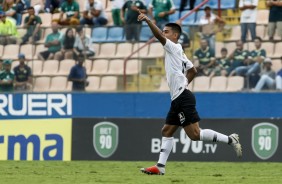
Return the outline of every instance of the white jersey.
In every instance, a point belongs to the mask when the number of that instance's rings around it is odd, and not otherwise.
[[[166,44],[164,45],[165,53],[165,66],[167,82],[170,89],[171,100],[173,100],[177,98],[184,90],[188,85],[188,81],[186,77],[187,71],[188,70],[192,68],[193,66],[192,62],[188,59],[183,50],[181,45],[178,43],[174,43],[168,39],[166,39]]]

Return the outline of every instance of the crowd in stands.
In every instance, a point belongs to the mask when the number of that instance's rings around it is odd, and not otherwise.
[[[34,3],[33,0],[0,0],[0,45],[21,44],[19,45],[32,44],[37,45],[42,39],[43,32],[47,29],[43,25],[46,20],[39,15],[44,14],[51,14],[52,17],[46,25],[51,27],[52,32],[44,35],[44,46],[46,50],[40,51],[36,57],[42,61],[72,59],[77,61],[81,60],[81,57],[95,59],[96,54],[93,45],[95,31],[90,31],[90,35],[84,30],[87,28],[108,27],[110,20],[114,21],[112,25],[124,29],[124,42],[140,42],[144,25],[136,19],[140,11],[147,14],[157,26],[161,28],[170,21],[174,21],[183,26],[195,26],[199,28],[197,33],[200,39],[200,48],[194,48],[193,55],[191,59],[197,67],[199,76],[207,76],[211,77],[218,76],[241,76],[245,78],[245,84],[254,91],[259,91],[267,88],[281,90],[281,81],[282,71],[275,72],[271,69],[272,65],[272,61],[265,49],[262,46],[264,43],[262,38],[257,35],[256,30],[258,0],[239,0],[238,8],[241,10],[240,25],[241,31],[241,39],[236,41],[236,48],[231,49],[223,46],[220,50],[220,58],[216,49],[216,34],[223,31],[226,25],[225,20],[214,13],[212,4],[205,5],[200,11],[193,14],[193,20],[189,24],[190,18],[179,20],[183,14],[202,2],[197,0],[111,0],[111,5],[110,9],[111,13],[110,18],[103,0],[43,0],[38,3]],[[25,55],[20,54],[18,58],[20,65],[12,69],[11,64],[12,60],[2,60],[0,67],[0,90],[11,90],[13,85],[15,90],[26,90],[30,89],[32,84],[31,75],[31,68],[25,64]],[[265,2],[269,8],[268,41],[281,42],[282,36],[282,0],[270,0]],[[69,80],[75,82],[75,76],[81,76],[84,89],[86,85],[85,75],[81,69],[81,61],[71,69]],[[190,36],[186,29],[183,29],[183,33],[180,37],[179,41],[184,49],[190,47]],[[251,35],[250,44],[254,45],[253,50],[245,49],[244,44],[247,44],[247,34]],[[19,34],[18,28],[26,30],[23,36]],[[147,28],[148,37],[143,41],[147,41],[152,36]],[[280,40],[274,40],[275,33],[280,36]],[[81,84],[74,84],[74,89]],[[235,0],[233,0],[235,6]]]

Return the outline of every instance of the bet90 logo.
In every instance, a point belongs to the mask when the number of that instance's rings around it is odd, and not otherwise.
[[[93,142],[94,148],[98,155],[104,158],[108,158],[109,157],[116,151],[118,144],[118,126],[110,122],[100,122],[93,127]]]
[[[270,123],[264,122],[262,123],[256,124],[252,129],[252,147],[255,154],[261,159],[265,160],[271,158],[275,153],[277,149],[278,145],[279,132],[279,128],[275,125]]]

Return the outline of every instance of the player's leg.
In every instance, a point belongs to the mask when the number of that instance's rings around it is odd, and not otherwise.
[[[168,158],[173,147],[173,135],[180,125],[181,125],[179,119],[176,109],[176,106],[174,102],[173,103],[172,101],[171,106],[166,118],[166,122],[162,129],[162,137],[161,148],[159,156],[159,160],[158,160],[157,164],[151,167],[145,168],[141,168],[142,173],[151,174],[163,175],[165,172],[165,166]]]
[[[239,142],[239,138],[237,134],[233,134],[229,136],[223,134],[210,129],[200,129],[199,124],[200,118],[196,109],[196,100],[194,95],[191,91],[187,90],[185,91],[184,92],[182,96],[181,94],[179,100],[180,108],[180,112],[178,112],[181,124],[184,130],[190,139],[195,141],[199,140],[203,141],[216,142],[221,142],[229,144],[233,146],[236,152],[238,157],[241,157],[242,153],[241,148],[241,146]]]
[[[188,125],[184,127],[183,128],[189,138],[194,141],[198,141],[198,140],[210,142],[219,142],[226,143],[232,146],[234,149],[238,157],[241,157],[242,155],[242,150],[241,145],[239,142],[239,136],[236,134],[232,134],[229,136],[223,134],[210,129],[200,129],[199,127],[199,123],[197,122]]]
[[[162,129],[162,135],[161,148],[159,156],[159,159],[156,165],[146,168],[141,168],[142,173],[151,174],[163,175],[165,172],[165,166],[168,158],[170,154],[173,147],[173,135],[178,128],[180,126],[174,125],[165,124]]]

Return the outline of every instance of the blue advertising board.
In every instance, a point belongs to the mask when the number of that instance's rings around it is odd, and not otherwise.
[[[38,119],[55,118],[69,118],[102,117],[155,118],[165,118],[167,112],[170,106],[170,98],[169,93],[32,93],[18,94],[0,94],[0,119],[27,119],[34,118]],[[282,93],[196,93],[197,103],[197,108],[201,118],[276,118],[282,118]]]

